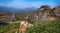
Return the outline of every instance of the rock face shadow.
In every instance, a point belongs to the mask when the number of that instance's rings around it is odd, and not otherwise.
[[[1,21],[0,22],[0,26],[4,26],[8,25],[8,23]]]

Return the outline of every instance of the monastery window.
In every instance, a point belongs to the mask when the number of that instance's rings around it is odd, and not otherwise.
[[[57,14],[60,14],[60,12],[57,12]]]

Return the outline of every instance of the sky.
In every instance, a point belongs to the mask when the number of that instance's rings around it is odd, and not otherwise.
[[[34,7],[38,8],[41,7],[43,5],[48,5],[52,7],[60,6],[60,0],[0,0],[0,6],[4,6],[17,8],[24,8],[29,7],[27,8]]]

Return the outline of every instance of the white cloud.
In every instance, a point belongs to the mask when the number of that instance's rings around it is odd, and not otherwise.
[[[5,4],[1,3],[0,6],[5,6]]]
[[[40,5],[37,3],[33,3],[35,2],[31,3],[24,2],[21,0],[14,0],[10,3],[6,3],[8,4],[2,3],[0,3],[1,6],[13,7],[17,8],[21,8],[32,7],[38,7]]]
[[[0,6],[4,6],[17,8],[21,8],[32,7],[40,7],[42,5],[48,5],[55,6],[56,4],[52,2],[46,3],[41,1],[39,2],[34,3],[36,2],[28,3],[21,0],[14,0],[10,3],[6,3],[8,4],[2,3],[0,3]]]

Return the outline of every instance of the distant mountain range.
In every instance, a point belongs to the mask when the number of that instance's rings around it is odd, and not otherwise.
[[[0,6],[0,10],[10,11],[15,12],[27,11],[31,11],[36,10],[38,9],[34,7],[28,8],[29,7],[25,8],[14,8],[12,7]]]

